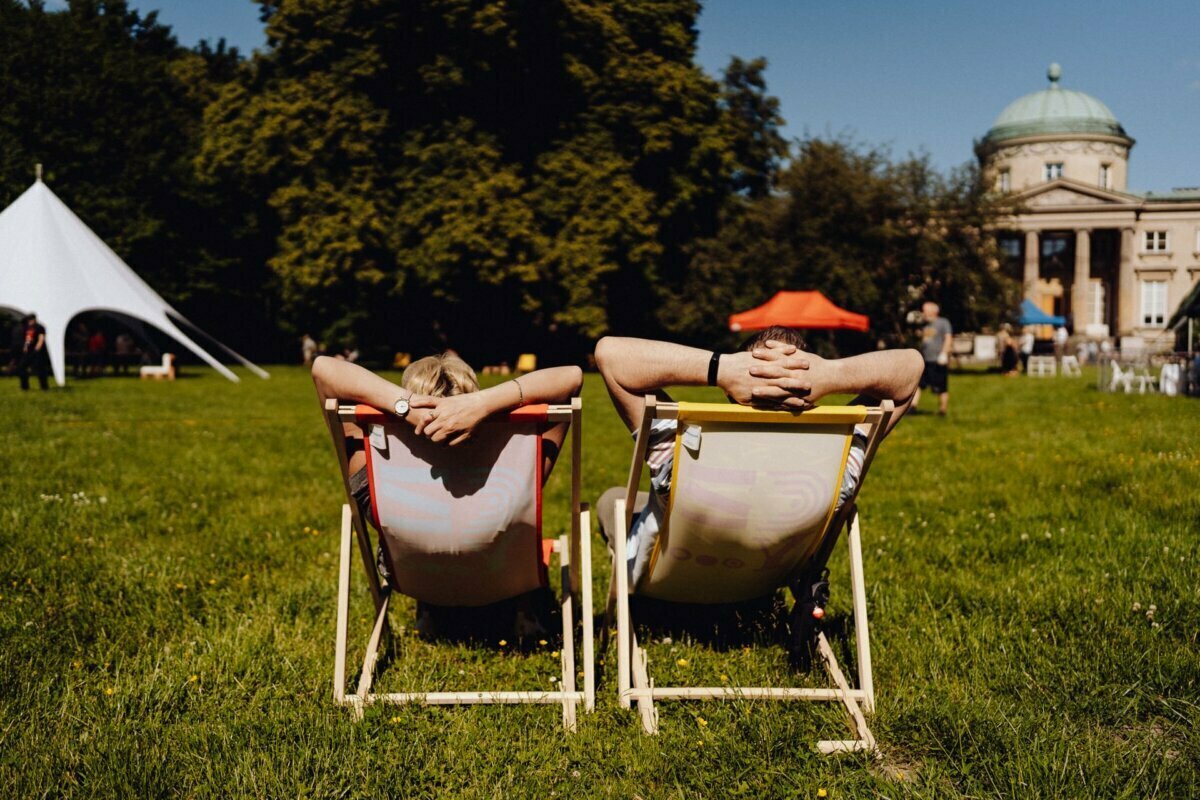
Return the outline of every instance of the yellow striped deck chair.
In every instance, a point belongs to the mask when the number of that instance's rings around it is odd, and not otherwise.
[[[589,510],[580,500],[581,456],[581,400],[575,397],[570,405],[532,405],[490,418],[477,428],[470,446],[451,448],[416,435],[409,424],[368,406],[326,402],[325,415],[344,476],[348,468],[348,440],[363,439],[370,496],[370,513],[389,561],[390,583],[379,580],[370,535],[348,480],[344,482],[349,502],[343,505],[339,573],[334,688],[335,701],[351,708],[356,720],[362,718],[365,706],[377,703],[416,703],[446,705],[537,703],[562,705],[564,727],[575,729],[577,703],[590,712],[594,707],[594,680],[590,550],[587,541]],[[372,693],[378,651],[387,629],[387,612],[393,592],[443,606],[477,607],[504,600],[547,585],[550,554],[557,553],[562,577],[562,613],[561,682],[555,691],[441,691]],[[542,539],[542,433],[546,427],[563,422],[571,424],[571,535]],[[375,605],[376,620],[368,641],[356,692],[346,692],[347,632],[352,543],[356,537]],[[575,624],[582,625],[583,689],[576,689]]]
[[[821,407],[799,414],[726,404],[662,403],[647,395],[624,501],[617,503],[613,571],[617,626],[619,703],[625,709],[636,703],[646,733],[656,733],[659,722],[655,701],[734,698],[841,702],[849,713],[854,739],[818,742],[821,753],[874,750],[875,743],[863,716],[874,704],[859,526],[855,505],[856,490],[838,509],[837,502],[856,425],[868,429],[859,488],[894,410],[890,401],[880,406]],[[817,633],[817,652],[834,685],[830,688],[713,687],[666,687],[650,681],[645,650],[638,646],[629,604],[630,593],[676,602],[729,603],[765,596],[822,566],[843,527],[848,534],[859,687],[850,688],[823,633]],[[666,511],[655,546],[638,585],[630,587],[626,542],[653,421],[676,419],[673,472]]]

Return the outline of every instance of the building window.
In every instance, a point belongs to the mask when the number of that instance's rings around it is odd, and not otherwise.
[[[1150,327],[1164,327],[1167,311],[1167,282],[1162,280],[1147,280],[1141,282],[1141,321],[1143,326]]]
[[[1144,252],[1152,253],[1161,252],[1167,252],[1168,248],[1168,236],[1167,231],[1146,231],[1144,234]]]
[[[1011,175],[1010,170],[1004,169],[999,172],[998,183],[998,190],[1002,193],[1006,193],[1011,191]]]
[[[1044,166],[1044,179],[1048,181],[1054,180],[1063,177],[1063,162],[1047,162]]]
[[[1110,164],[1101,164],[1099,171],[1099,186],[1105,189],[1112,189],[1112,172]]]

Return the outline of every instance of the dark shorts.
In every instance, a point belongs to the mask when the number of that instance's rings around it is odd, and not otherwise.
[[[936,394],[945,394],[948,390],[948,367],[934,362],[926,361],[920,383],[920,389],[930,389]]]

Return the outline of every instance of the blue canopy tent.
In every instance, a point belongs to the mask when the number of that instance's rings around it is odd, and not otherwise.
[[[1065,318],[1061,316],[1050,315],[1040,310],[1031,300],[1027,299],[1021,303],[1018,324],[1023,326],[1034,325],[1044,325],[1063,326],[1066,322]]]

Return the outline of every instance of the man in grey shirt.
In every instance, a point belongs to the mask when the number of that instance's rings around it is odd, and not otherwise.
[[[952,340],[952,328],[948,320],[939,316],[939,306],[934,302],[926,301],[921,308],[926,323],[922,331],[922,338],[919,348],[924,360],[924,370],[920,381],[920,385],[913,402],[914,409],[920,403],[920,389],[928,388],[938,395],[938,414],[943,416],[947,413],[948,403],[948,363]]]

